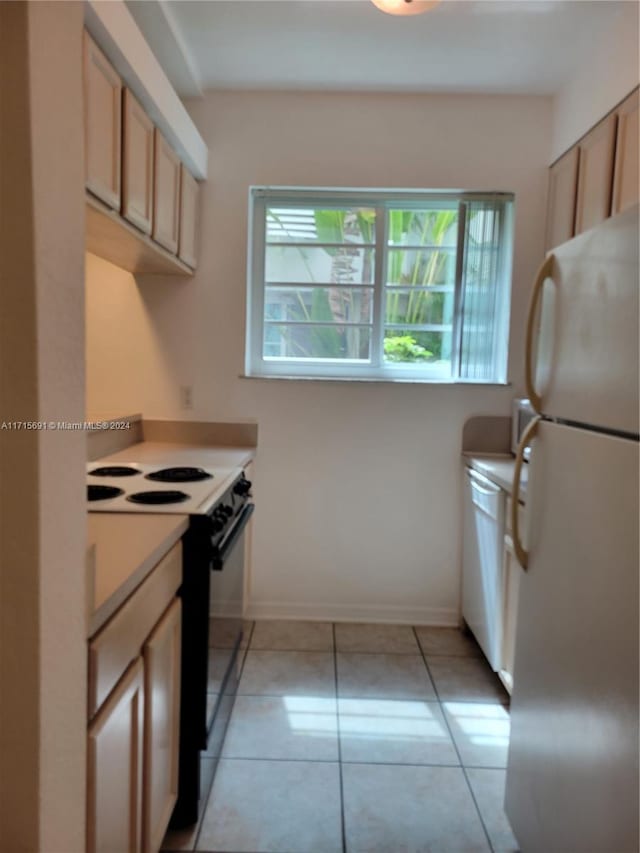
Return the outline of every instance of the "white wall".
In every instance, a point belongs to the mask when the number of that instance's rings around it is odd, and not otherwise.
[[[593,45],[589,64],[582,65],[554,98],[552,142],[550,163],[555,160],[630,92],[640,82],[639,65],[639,4],[633,0],[613,10],[609,26]]]
[[[551,105],[547,98],[260,93],[213,93],[188,107],[210,150],[209,181],[203,186],[201,264],[195,280],[183,285],[169,280],[139,283],[147,326],[138,359],[148,373],[136,375],[135,360],[119,377],[124,410],[132,408],[126,394],[138,395],[138,406],[147,416],[215,419],[258,418],[259,432],[252,611],[256,615],[361,618],[454,622],[457,617],[459,588],[460,452],[462,425],[471,414],[509,412],[510,399],[521,389],[521,335],[530,281],[542,256]],[[371,187],[454,187],[516,192],[516,229],[510,372],[513,388],[243,379],[248,187],[252,184]],[[194,412],[179,409],[176,383],[194,385]],[[89,378],[99,375],[108,344],[105,339],[89,356]],[[101,408],[101,389],[89,388],[91,406]],[[88,335],[98,322],[91,309],[93,282],[89,294]],[[114,408],[116,387],[109,381],[109,408]],[[164,363],[151,352],[157,345],[165,354]]]
[[[143,403],[146,411],[164,411],[179,404],[179,386],[186,383],[191,366],[181,372],[181,365],[190,352],[186,342],[179,337],[175,340],[153,321],[152,312],[165,313],[170,323],[174,304],[179,306],[189,290],[182,280],[173,279],[168,287],[158,282],[156,294],[154,278],[147,279],[148,285],[138,287],[134,275],[88,252],[85,257],[86,285],[86,411],[89,416],[133,414],[140,411]],[[149,301],[153,302],[154,310],[150,310]]]

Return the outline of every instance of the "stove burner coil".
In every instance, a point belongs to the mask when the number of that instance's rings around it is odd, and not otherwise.
[[[212,478],[212,475],[201,468],[193,467],[172,467],[148,473],[145,478],[153,481],[183,483],[184,482],[195,482]]]
[[[158,490],[154,491],[138,492],[127,496],[127,500],[135,503],[155,505],[165,504],[178,503],[188,500],[190,496],[181,491],[171,490]]]
[[[105,466],[93,469],[88,473],[93,476],[108,477],[127,477],[142,473],[139,469],[128,466],[115,466]]]
[[[114,498],[124,494],[124,490],[113,486],[95,485],[87,485],[87,497],[88,501],[94,501]]]

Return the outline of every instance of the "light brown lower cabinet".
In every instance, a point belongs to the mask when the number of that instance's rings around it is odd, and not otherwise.
[[[87,853],[138,853],[141,849],[141,815],[143,716],[143,670],[142,659],[138,658],[129,667],[93,721],[88,731],[87,828]]]
[[[88,684],[87,851],[93,853],[158,853],[177,798],[180,711],[182,602],[176,595],[182,576],[182,546],[178,542],[160,561],[122,606],[89,641]]]
[[[180,677],[181,627],[181,601],[177,598],[170,607],[145,644],[143,653],[145,706],[144,719],[143,824],[142,840],[144,853],[156,853],[160,847],[177,797],[178,775]]]

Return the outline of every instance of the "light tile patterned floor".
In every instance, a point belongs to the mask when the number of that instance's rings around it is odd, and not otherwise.
[[[509,732],[508,698],[472,638],[452,629],[398,626],[268,621],[246,626],[249,637],[238,694],[211,794],[198,826],[191,832],[166,837],[164,849],[206,851],[210,853],[469,853],[476,851],[512,853],[518,849],[502,807]]]

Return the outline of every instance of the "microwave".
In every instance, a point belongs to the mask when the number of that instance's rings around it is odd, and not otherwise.
[[[513,400],[512,409],[511,436],[511,452],[515,455],[522,435],[525,430],[532,419],[536,418],[536,413],[528,398],[517,398]],[[526,448],[523,456],[526,461],[529,457],[530,448]]]

